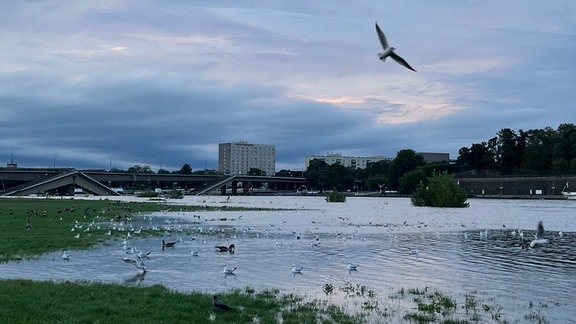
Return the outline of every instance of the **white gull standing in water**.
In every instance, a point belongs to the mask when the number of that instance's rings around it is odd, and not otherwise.
[[[297,274],[301,274],[303,269],[303,267],[299,267],[294,264],[292,268],[292,273]]]
[[[349,261],[347,265],[348,272],[349,271],[353,271],[357,270],[357,269],[359,266],[359,264],[355,264],[350,261]]]
[[[238,268],[236,267],[231,268],[226,266],[228,265],[225,265],[223,271],[224,274],[227,275],[234,275],[234,271]]]

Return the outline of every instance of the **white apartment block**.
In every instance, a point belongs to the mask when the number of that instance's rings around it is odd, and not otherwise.
[[[325,162],[329,165],[340,163],[342,166],[349,167],[356,169],[362,169],[366,168],[368,164],[373,163],[384,160],[389,160],[389,158],[383,156],[363,157],[357,157],[343,156],[339,153],[330,153],[324,156],[314,155],[305,157],[305,169],[307,169],[310,163],[314,159],[321,160]]]
[[[272,176],[275,174],[276,160],[276,150],[275,145],[269,144],[252,144],[242,141],[238,142],[226,143],[219,143],[219,152],[218,171],[226,174],[235,175],[246,175],[251,168],[258,169],[265,172],[267,176]]]

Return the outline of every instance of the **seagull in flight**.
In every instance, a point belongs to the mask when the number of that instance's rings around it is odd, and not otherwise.
[[[389,46],[384,34],[380,28],[377,23],[375,25],[377,34],[384,52],[378,54],[379,59],[384,62],[388,56],[393,59],[398,63],[412,71],[416,72],[416,70],[409,65],[405,60],[394,52],[395,48]]]
[[[530,243],[530,247],[535,247],[536,245],[548,243],[549,241],[544,236],[544,228],[542,220],[541,222],[540,220],[537,227],[537,231],[535,235],[535,239]]]
[[[147,272],[147,269],[144,263],[141,258],[140,258],[137,254],[136,259],[128,258],[122,258],[122,260],[126,263],[134,265],[137,269],[143,270],[143,272]]]

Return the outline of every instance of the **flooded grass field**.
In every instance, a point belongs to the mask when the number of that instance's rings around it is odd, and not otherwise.
[[[453,298],[457,303],[451,316],[488,321],[565,323],[574,320],[576,303],[572,295],[576,287],[576,227],[573,201],[515,200],[472,200],[468,209],[437,209],[411,206],[408,198],[350,198],[344,203],[328,203],[320,197],[188,197],[183,200],[170,202],[183,205],[168,211],[140,215],[122,223],[101,223],[114,231],[122,231],[122,235],[95,249],[70,252],[70,260],[63,260],[61,252],[45,254],[36,260],[0,264],[1,277],[46,280],[82,280],[147,285],[160,284],[175,290],[216,292],[237,288],[273,289],[326,300],[354,311],[373,311],[374,317],[398,321],[414,311],[414,304],[423,304],[437,291]],[[231,211],[187,212],[185,205],[228,206],[278,208],[270,211]],[[125,257],[134,257],[135,247],[139,251],[151,251],[150,258],[144,260],[148,271],[144,273],[121,260]],[[529,248],[539,220],[543,221],[549,243],[536,248]],[[234,253],[216,252],[215,245],[236,245]],[[162,248],[162,239],[177,242],[174,248]],[[231,276],[223,273],[224,266],[237,268]],[[347,262],[359,264],[357,271],[347,270]],[[303,268],[302,273],[292,273],[293,264]],[[144,235],[152,230],[161,236]]]

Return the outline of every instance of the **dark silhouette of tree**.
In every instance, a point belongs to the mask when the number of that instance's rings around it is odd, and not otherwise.
[[[128,172],[131,173],[154,173],[149,165],[135,165],[129,168],[128,167]]]
[[[184,164],[179,171],[175,172],[178,174],[192,174],[192,167],[188,164]]]
[[[252,176],[265,176],[266,174],[266,172],[260,169],[256,168],[250,168],[248,172],[247,171],[247,175]]]
[[[422,156],[415,153],[415,151],[410,149],[405,149],[398,152],[396,158],[392,160],[389,169],[388,176],[390,180],[392,188],[398,188],[399,183],[399,179],[406,173],[414,170],[418,167],[424,165],[425,163]]]
[[[517,133],[508,128],[501,129],[496,136],[480,144],[473,144],[470,148],[464,147],[460,149],[457,161],[458,166],[467,170],[498,170],[502,174],[518,174],[533,175],[546,173],[550,174],[573,173],[576,169],[576,126],[572,124],[560,124],[556,130],[549,127],[541,129],[531,129],[527,131],[519,130]]]
[[[326,174],[326,169],[329,167],[325,161],[316,159],[311,160],[307,169],[306,170],[306,174],[307,188],[314,190],[318,190],[322,192],[326,187],[327,183]]]

